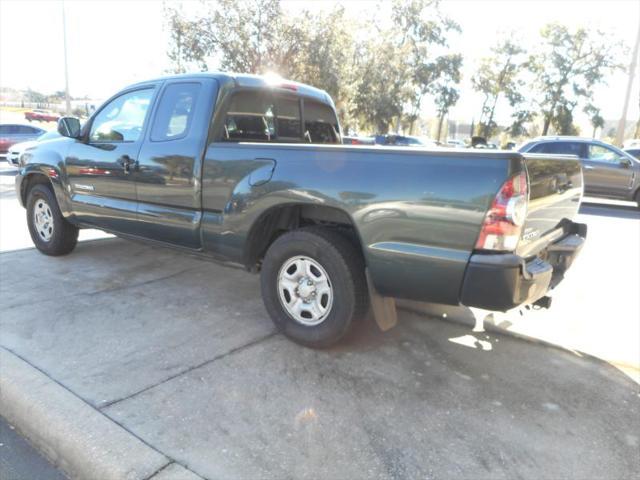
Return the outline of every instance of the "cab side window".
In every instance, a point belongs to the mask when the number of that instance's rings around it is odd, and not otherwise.
[[[114,99],[99,112],[92,123],[89,138],[91,142],[134,142],[139,139],[143,129],[145,119],[154,89],[149,88],[126,93]]]
[[[583,157],[583,144],[578,142],[572,142],[558,141],[556,142],[549,142],[538,144],[530,150],[530,153],[558,154],[565,155],[575,155],[579,157]]]
[[[595,144],[590,144],[588,150],[588,157],[590,160],[607,163],[618,163],[625,157],[617,152],[611,149],[604,146]]]
[[[41,132],[40,131],[39,129],[33,127],[20,125],[19,127],[18,125],[18,132],[16,133],[30,135],[35,135]]]
[[[15,134],[18,133],[18,126],[16,125],[0,125],[0,134],[5,135]]]
[[[190,83],[177,83],[169,85],[165,88],[158,106],[153,126],[151,132],[151,141],[162,141],[173,140],[185,137],[188,133],[198,95],[202,84],[195,82]]]

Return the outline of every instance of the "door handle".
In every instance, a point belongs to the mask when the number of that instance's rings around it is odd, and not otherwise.
[[[132,159],[132,158],[125,154],[118,159],[118,163],[123,167],[125,175],[126,174],[130,174],[131,170],[133,166],[134,170],[137,164],[136,160]]]
[[[587,170],[591,170],[595,168],[594,167],[589,165],[584,165],[583,168]]]

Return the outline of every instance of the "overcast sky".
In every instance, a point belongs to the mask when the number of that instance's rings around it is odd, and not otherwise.
[[[105,98],[127,84],[163,74],[168,65],[166,54],[167,34],[163,19],[163,2],[156,0],[66,0],[70,90],[73,96],[87,95],[97,99]],[[467,122],[480,111],[481,97],[470,89],[470,78],[480,59],[489,53],[489,49],[501,33],[515,31],[526,48],[534,48],[539,39],[539,30],[546,23],[556,21],[575,27],[600,28],[610,33],[612,41],[620,39],[632,47],[640,20],[640,0],[494,0],[484,1],[462,0],[443,0],[442,9],[461,25],[463,34],[451,36],[451,50],[463,53],[465,58],[464,75],[460,102],[451,113],[452,118]],[[35,89],[47,93],[64,89],[62,18],[62,2],[58,0],[0,0],[0,86]],[[620,116],[626,85],[626,75],[621,72],[608,79],[608,85],[597,89],[595,101],[606,119],[616,119]],[[283,4],[286,11],[294,12],[303,9],[327,9],[338,3],[344,4],[350,14],[362,18],[365,14],[380,10],[375,1],[365,0],[336,1],[284,0]],[[640,114],[638,110],[639,75],[637,75],[628,119],[637,119]],[[430,115],[434,110],[428,105],[423,113]]]

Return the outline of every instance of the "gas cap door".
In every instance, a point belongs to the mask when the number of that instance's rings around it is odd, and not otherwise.
[[[255,161],[259,166],[249,174],[249,184],[252,186],[257,186],[262,185],[270,181],[272,177],[276,165],[276,161],[274,159],[266,158],[256,158]]]

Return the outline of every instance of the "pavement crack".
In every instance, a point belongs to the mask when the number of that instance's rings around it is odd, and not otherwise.
[[[170,381],[178,377],[208,365],[256,345],[273,337],[279,333],[277,330],[266,335],[260,337],[246,344],[234,348],[203,362],[185,369],[162,380],[124,397],[107,402],[97,407],[100,411],[121,402],[128,400]]]
[[[181,270],[170,274],[136,283],[127,285],[122,285],[86,292],[82,292],[75,294],[64,295],[54,298],[36,301],[32,301],[28,303],[20,303],[7,306],[4,310],[9,310],[27,305],[41,304],[53,301],[57,302],[69,298],[76,298],[79,296],[90,296],[97,295],[135,288],[151,284],[176,277],[199,268],[198,266]]]
[[[174,461],[170,461],[149,475],[143,478],[142,480],[150,480],[161,472],[163,471],[175,463]]]

